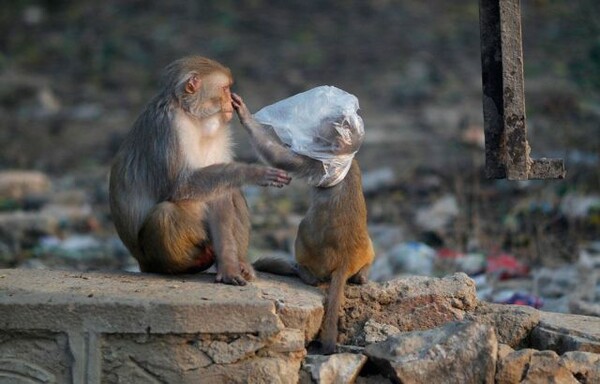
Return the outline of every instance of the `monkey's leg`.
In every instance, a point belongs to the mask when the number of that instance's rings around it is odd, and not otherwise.
[[[242,190],[234,190],[232,194],[235,218],[233,232],[234,237],[237,242],[238,261],[240,266],[241,273],[246,280],[252,280],[256,277],[254,269],[247,259],[251,226],[250,217],[246,200],[241,191]]]
[[[296,262],[297,260],[296,272],[303,282],[309,285],[317,286],[320,282],[319,278],[306,267],[310,263],[314,262],[315,259],[310,252],[311,248],[306,245],[305,241],[306,225],[304,221],[302,221],[299,227],[297,236],[296,238],[294,251]]]
[[[234,285],[246,285],[246,280],[242,274],[238,258],[238,242],[235,237],[239,235],[234,232],[237,212],[234,207],[233,198],[231,193],[227,193],[218,199],[214,199],[207,203],[208,226],[214,249],[216,253],[217,263],[217,272],[216,281]]]
[[[138,238],[142,251],[138,261],[143,272],[167,273],[189,273],[202,271],[210,267],[215,261],[214,253],[209,244],[206,233],[202,224],[202,206],[197,204],[179,204],[168,202],[164,202],[157,205],[151,210],[140,231]]]

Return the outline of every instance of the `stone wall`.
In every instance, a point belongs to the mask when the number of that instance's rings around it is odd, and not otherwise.
[[[307,355],[305,346],[317,336],[322,317],[325,286],[318,288],[306,286],[296,279],[261,274],[255,282],[243,287],[214,284],[214,275],[167,276],[133,273],[78,273],[66,271],[0,269],[0,383],[388,383],[393,382],[430,383],[600,382],[600,318],[542,312],[529,307],[478,302],[474,282],[461,272],[444,278],[412,277],[346,288],[346,298],[339,324],[338,353],[330,356]]]
[[[322,298],[319,292],[294,280],[262,278],[253,284],[243,287],[233,287],[213,283],[214,276],[205,275],[170,277],[136,274],[109,274],[30,270],[0,270],[0,382],[45,383],[145,383],[254,382],[296,383],[304,354],[305,339],[315,337],[323,313]]]

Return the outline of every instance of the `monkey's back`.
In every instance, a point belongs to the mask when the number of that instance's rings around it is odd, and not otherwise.
[[[295,250],[297,262],[308,269],[319,279],[326,280],[330,278],[332,272],[340,268],[346,270],[348,277],[354,275],[364,266],[372,263],[374,256],[372,245],[367,229],[367,212],[365,200],[362,191],[360,169],[356,160],[353,160],[350,170],[342,182],[333,187],[327,188],[313,188],[311,204],[299,227]]]

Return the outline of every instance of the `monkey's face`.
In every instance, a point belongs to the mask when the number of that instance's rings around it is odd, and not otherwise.
[[[234,111],[232,105],[231,90],[232,80],[225,74],[218,72],[204,77],[198,96],[199,115],[209,117],[220,113],[222,122],[227,123],[232,119]]]
[[[356,129],[346,117],[342,116],[336,117],[327,117],[322,120],[319,126],[315,131],[313,138],[313,151],[336,155],[347,155],[355,153],[362,143],[362,137],[361,132]]]

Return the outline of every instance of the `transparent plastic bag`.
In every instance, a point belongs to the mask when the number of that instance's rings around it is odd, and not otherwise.
[[[290,97],[263,108],[253,116],[259,123],[271,126],[283,143],[287,145],[296,153],[321,161],[324,168],[324,175],[321,180],[311,182],[314,186],[323,187],[330,187],[340,182],[348,172],[354,155],[359,149],[364,139],[364,127],[362,119],[358,114],[359,105],[357,97],[334,86],[320,86]]]

